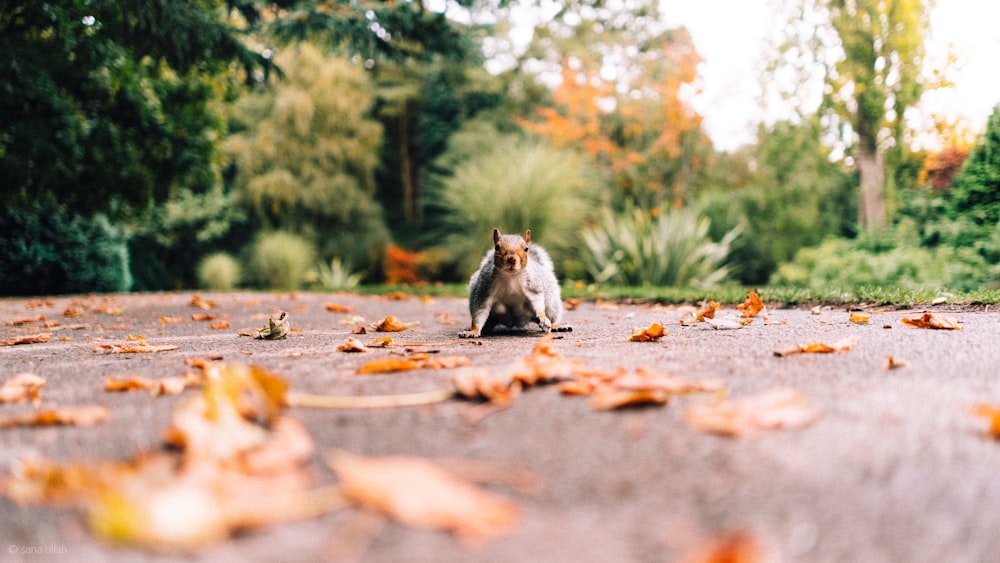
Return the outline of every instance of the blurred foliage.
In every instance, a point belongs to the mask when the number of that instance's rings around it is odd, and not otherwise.
[[[40,209],[0,208],[0,282],[0,295],[35,295],[98,292],[113,292],[128,291],[132,284],[125,233],[119,228],[114,227],[104,215],[87,216],[64,210]]]
[[[746,178],[721,178],[721,185],[705,190],[695,205],[702,214],[712,219],[711,237],[719,241],[732,228],[742,224],[744,235],[733,242],[729,261],[732,277],[747,285],[765,284],[778,265],[792,259],[800,248],[817,245],[828,236],[854,236],[856,199],[854,184],[856,176],[838,163],[830,162],[829,151],[820,144],[818,119],[814,118],[802,124],[783,122],[758,129],[758,143],[743,153],[744,167],[753,169]]]
[[[483,256],[492,247],[491,232],[494,227],[506,233],[520,233],[529,228],[532,232],[532,241],[540,244],[550,253],[559,272],[568,278],[583,274],[579,255],[581,226],[587,223],[596,203],[595,177],[589,170],[586,159],[572,151],[555,149],[540,141],[520,135],[499,133],[491,124],[474,121],[451,138],[448,149],[435,164],[440,173],[431,177],[431,184],[425,199],[429,221],[429,246],[446,252],[455,277],[465,278],[475,270]]]
[[[724,265],[733,242],[740,234],[740,226],[731,230],[716,242],[709,237],[710,220],[689,209],[660,208],[651,212],[640,208],[627,208],[622,214],[604,208],[598,225],[586,229],[583,234],[585,263],[591,278],[598,282],[635,286],[655,285],[660,286],[709,288],[727,279],[728,270]]]
[[[948,191],[948,217],[955,220],[963,216],[976,224],[989,228],[994,228],[1000,220],[1000,104],[994,108],[988,121],[986,131],[983,137],[973,148],[968,158],[954,178]]]
[[[199,263],[197,270],[198,283],[200,288],[221,291],[231,291],[240,285],[243,276],[242,267],[236,258],[224,252],[219,252],[205,256]]]
[[[335,257],[328,263],[318,262],[316,271],[307,276],[307,280],[315,284],[320,288],[324,290],[336,290],[353,289],[357,287],[361,281],[363,274],[352,271],[349,265],[344,263],[339,257]]]
[[[211,78],[234,60],[251,70],[272,68],[268,60],[244,46],[223,19],[222,3],[199,0],[152,0],[140,3],[64,0],[47,1],[13,0],[0,8],[0,178],[0,205],[42,205],[47,207],[66,206],[82,212],[103,211],[121,215],[167,198],[180,185],[199,192],[213,186],[212,158],[220,123],[209,103],[224,85]]]
[[[316,251],[311,242],[305,238],[294,233],[282,231],[265,231],[258,234],[249,250],[250,280],[256,284],[273,289],[292,290],[301,288],[307,280],[308,276],[316,261]]]
[[[232,191],[238,204],[245,207],[258,228],[281,230],[297,233],[315,247],[324,261],[336,256],[366,271],[372,271],[389,237],[380,206],[374,199],[374,171],[378,163],[378,148],[381,141],[381,127],[369,115],[373,103],[371,84],[363,70],[341,59],[325,56],[307,43],[281,52],[276,61],[287,71],[285,80],[244,96],[232,108],[235,133],[226,140],[226,148],[233,166]]]

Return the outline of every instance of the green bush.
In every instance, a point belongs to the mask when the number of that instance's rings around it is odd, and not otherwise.
[[[997,105],[989,118],[985,135],[972,150],[959,172],[955,176],[947,193],[947,199],[950,219],[966,216],[979,225],[994,226],[1000,219],[1000,105]]]
[[[200,288],[222,291],[229,291],[238,286],[242,277],[242,268],[239,262],[229,254],[220,252],[211,254],[203,258],[199,264],[197,273]]]
[[[112,225],[104,215],[88,217],[61,210],[10,208],[0,211],[0,292],[4,295],[30,295],[128,291],[132,285],[126,235],[122,229]]]
[[[709,237],[710,220],[689,209],[672,210],[660,209],[656,214],[639,209],[629,209],[618,215],[605,208],[599,225],[586,229],[584,233],[586,265],[591,276],[596,282],[635,286],[708,287],[718,284],[728,276],[728,270],[724,265],[733,242],[739,236],[740,228],[731,229],[717,243]]]
[[[308,240],[292,233],[280,231],[273,231],[259,234],[252,245],[251,261],[256,281],[269,288],[290,290],[301,288],[316,259],[315,249]]]
[[[349,265],[345,264],[339,257],[334,257],[329,264],[318,262],[316,271],[312,273],[314,278],[313,282],[317,284],[320,288],[327,290],[338,290],[354,288],[358,286],[363,274],[352,271]]]
[[[470,129],[462,131],[452,138],[449,149],[438,162],[438,169],[446,171],[432,177],[426,198],[428,223],[434,225],[432,246],[446,250],[459,277],[466,277],[475,270],[483,256],[492,246],[491,229],[497,228],[506,233],[521,233],[528,228],[532,231],[532,241],[543,245],[548,250],[561,274],[568,277],[578,277],[585,272],[579,259],[580,227],[588,222],[595,198],[594,178],[582,156],[572,152],[554,150],[542,142],[517,135],[499,133],[494,129]]]

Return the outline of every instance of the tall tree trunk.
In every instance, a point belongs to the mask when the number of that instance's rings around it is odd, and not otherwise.
[[[402,183],[403,211],[405,223],[412,224],[417,220],[417,204],[419,196],[413,174],[413,165],[411,161],[409,123],[410,115],[409,104],[404,102],[399,118],[400,131],[399,135],[400,151],[400,178]]]
[[[866,232],[872,232],[885,225],[886,221],[885,180],[884,154],[874,146],[875,143],[862,138],[859,143],[858,160],[860,179],[859,227]]]

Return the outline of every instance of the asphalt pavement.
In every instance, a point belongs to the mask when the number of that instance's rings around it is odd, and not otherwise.
[[[742,328],[715,329],[704,323],[686,323],[695,307],[585,302],[566,312],[562,322],[574,331],[556,335],[552,350],[595,371],[648,370],[722,382],[727,399],[749,398],[774,389],[793,389],[809,400],[822,416],[803,427],[766,430],[744,437],[721,436],[692,426],[685,415],[693,406],[719,400],[719,394],[672,397],[667,404],[596,411],[587,398],[562,394],[557,384],[526,389],[510,406],[473,421],[481,406],[461,399],[423,406],[367,409],[290,408],[288,415],[302,422],[316,442],[315,473],[318,484],[336,482],[322,461],[322,452],[334,448],[366,456],[406,455],[439,460],[487,460],[537,477],[537,490],[517,490],[503,484],[488,486],[518,505],[523,519],[511,534],[471,549],[446,532],[416,530],[391,522],[362,537],[350,553],[337,551],[347,531],[365,528],[353,509],[262,529],[187,554],[108,545],[92,537],[79,511],[53,507],[19,506],[0,498],[0,561],[339,561],[349,557],[371,562],[514,561],[590,562],[682,560],[714,540],[736,532],[755,539],[766,561],[961,562],[1000,561],[1000,442],[987,435],[988,421],[971,414],[976,404],[1000,404],[1000,314],[985,308],[946,304],[908,309],[865,307],[866,323],[853,322],[845,307],[770,309]],[[468,358],[471,364],[502,374],[540,342],[538,334],[510,334],[463,341],[456,336],[469,322],[464,299],[307,293],[202,293],[213,309],[199,308],[190,293],[0,299],[0,340],[12,341],[50,332],[47,342],[0,345],[0,382],[27,371],[46,379],[40,408],[100,404],[110,409],[110,420],[91,426],[0,429],[0,473],[9,475],[23,459],[123,459],[161,447],[173,407],[198,390],[154,398],[145,392],[107,393],[102,385],[108,376],[161,378],[183,374],[190,358],[252,363],[284,378],[294,392],[343,396],[404,394],[450,388],[454,368],[359,376],[356,369],[367,361],[417,351]],[[355,326],[376,322],[390,315],[419,325],[390,335],[395,346],[352,355],[338,350]],[[263,326],[276,311],[286,311],[291,329],[284,340],[261,340],[239,334]],[[919,317],[926,310],[957,320],[962,330],[931,330],[906,326],[901,319]],[[136,342],[177,347],[148,355],[96,352],[101,345]],[[853,348],[839,353],[775,355],[814,342],[831,344],[855,337]],[[633,330],[661,322],[668,334],[651,342],[628,342]],[[32,404],[0,404],[2,418],[32,412]],[[739,318],[730,305],[719,316]],[[885,369],[890,356],[902,367]],[[382,334],[356,336],[367,343]]]

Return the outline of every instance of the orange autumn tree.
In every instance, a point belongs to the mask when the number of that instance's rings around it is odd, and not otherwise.
[[[557,72],[561,80],[552,90],[552,103],[522,121],[522,126],[558,146],[580,149],[593,157],[615,189],[615,199],[635,203],[650,210],[666,202],[679,207],[691,194],[690,187],[712,146],[701,130],[702,117],[684,102],[685,91],[696,88],[697,66],[701,60],[686,29],[665,29],[653,4],[641,1],[625,7],[627,14],[606,8],[570,6],[558,17],[548,23],[544,33],[536,33],[536,50],[549,58],[550,74]]]

